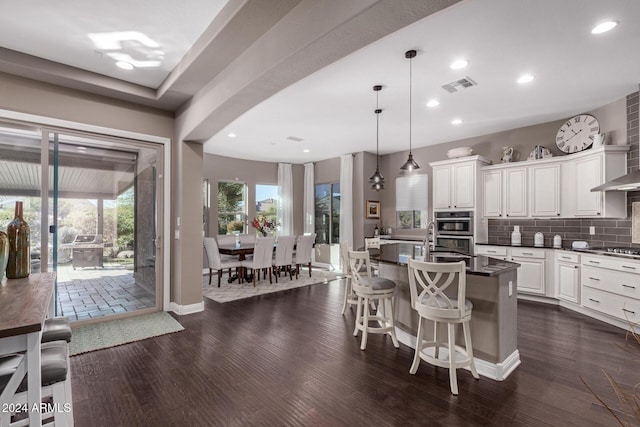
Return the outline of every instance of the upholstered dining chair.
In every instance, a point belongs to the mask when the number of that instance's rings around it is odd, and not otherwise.
[[[278,278],[282,269],[285,269],[285,275],[288,271],[291,281],[293,272],[291,267],[293,262],[293,253],[296,240],[296,236],[278,236],[278,239],[275,251],[275,256],[273,262],[274,272],[276,283],[278,282]]]
[[[212,237],[204,237],[203,242],[208,261],[209,271],[209,284],[211,286],[213,270],[217,270],[218,282],[218,288],[221,284],[222,269],[226,269],[237,268],[241,266],[241,262],[236,259],[222,261],[216,240]]]
[[[223,245],[227,246],[231,246],[235,245],[236,241],[236,235],[217,235],[217,242],[219,246]],[[231,255],[220,254],[221,259],[223,262],[237,260],[238,258],[237,256]],[[231,275],[231,269],[229,269],[228,274]]]
[[[272,278],[272,266],[275,237],[271,236],[266,237],[257,237],[254,248],[253,259],[249,260],[240,261],[242,268],[249,268],[253,270],[253,285],[256,286],[256,280],[260,270],[268,270],[269,274],[270,283],[273,283]],[[244,274],[240,274],[241,281]]]
[[[419,319],[414,358],[409,373],[415,375],[422,359],[435,366],[449,368],[450,385],[451,393],[457,396],[458,392],[456,369],[460,367],[469,366],[473,377],[479,378],[474,362],[470,328],[469,324],[471,319],[473,304],[465,298],[466,292],[466,266],[464,261],[453,263],[438,263],[422,262],[410,259],[408,264],[411,301],[412,308],[418,312]],[[426,340],[424,336],[426,319],[434,322],[433,340]],[[438,323],[446,323],[448,327],[447,341],[438,340]],[[456,328],[457,324],[462,324],[465,346],[456,345]],[[439,349],[448,350],[447,359],[440,359]],[[430,347],[434,348],[433,356],[423,351]]]
[[[298,236],[296,245],[294,262],[296,266],[296,279],[298,279],[299,272],[302,265],[308,265],[309,277],[311,277],[312,273],[312,269],[311,262],[313,247],[316,237],[316,233],[311,234]]]

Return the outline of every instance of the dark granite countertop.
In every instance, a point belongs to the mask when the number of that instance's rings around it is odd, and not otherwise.
[[[446,250],[442,250],[437,248],[426,261],[433,262],[455,262],[464,261],[467,265],[467,274],[489,276],[494,276],[509,271],[517,269],[521,264],[505,261],[485,256],[470,256],[453,252]],[[389,244],[381,245],[379,249],[370,249],[371,259],[378,262],[391,263],[402,265],[406,265],[409,259],[413,259],[424,260],[424,246],[411,244],[399,243],[391,243]]]

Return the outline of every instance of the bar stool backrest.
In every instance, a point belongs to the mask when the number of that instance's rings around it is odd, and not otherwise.
[[[353,282],[352,283],[353,290],[356,292],[366,292],[371,290],[371,277],[372,279],[369,252],[367,251],[358,251],[348,250],[349,268]]]
[[[435,263],[423,262],[410,259],[408,265],[412,307],[422,316],[429,319],[459,319],[471,314],[465,305],[466,287],[466,266],[464,261],[453,263]]]

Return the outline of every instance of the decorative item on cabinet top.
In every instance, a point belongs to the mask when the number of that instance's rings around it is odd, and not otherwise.
[[[502,149],[503,155],[501,159],[501,163],[509,163],[513,161],[513,147],[512,147],[504,146],[506,147],[502,147]]]
[[[455,158],[464,157],[472,155],[473,150],[469,147],[460,147],[452,149],[451,149],[447,151],[447,157],[450,158]]]
[[[543,146],[539,145],[536,145],[528,157],[527,160],[533,160],[553,157],[553,156],[550,151]]]

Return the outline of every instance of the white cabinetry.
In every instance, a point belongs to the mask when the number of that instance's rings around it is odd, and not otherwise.
[[[544,295],[546,290],[545,285],[545,250],[541,249],[523,248],[511,248],[511,256],[510,260],[519,264],[522,266],[518,269],[517,282],[518,292],[523,292]]]
[[[477,208],[479,204],[476,199],[476,189],[478,182],[478,176],[481,166],[489,164],[490,162],[480,156],[471,156],[467,157],[430,163],[433,171],[433,205],[435,210],[450,210],[465,209],[467,210]]]
[[[531,180],[531,203],[532,207],[531,216],[538,217],[556,217],[560,215],[560,164],[546,164],[548,165],[533,166],[530,168]]]
[[[580,304],[580,255],[576,253],[568,251],[560,251],[556,251],[555,264],[555,274],[558,293],[557,298],[568,301],[573,303]]]
[[[546,284],[546,249],[498,246],[476,245],[476,254],[512,261],[521,264],[517,271],[517,289],[519,293],[526,293],[540,295],[545,295],[547,289]]]
[[[566,156],[522,162],[501,164],[483,167],[481,187],[484,207],[482,213],[485,218],[526,217],[561,217],[565,218],[584,217],[626,217],[626,192],[590,192],[591,188],[625,174],[626,170],[626,153],[630,147],[623,145],[609,145]]]
[[[584,307],[613,317],[624,322],[630,322],[635,323],[640,321],[640,283],[638,279],[640,272],[640,261],[608,256],[583,255],[581,280],[582,303]]]
[[[517,168],[510,168],[503,170],[492,170],[484,171],[482,175],[483,183],[484,205],[484,211],[483,213],[485,217],[526,217],[528,213],[527,210],[527,169],[522,167]]]

